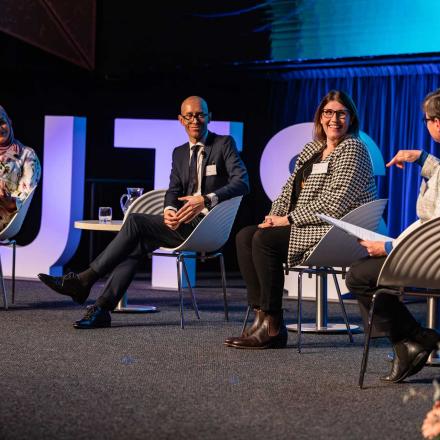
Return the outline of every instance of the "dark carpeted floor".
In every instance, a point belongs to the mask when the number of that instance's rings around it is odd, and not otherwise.
[[[185,330],[180,330],[177,296],[175,292],[146,290],[142,283],[136,282],[130,290],[131,302],[159,305],[160,313],[144,315],[113,314],[112,328],[89,331],[74,330],[71,323],[82,316],[83,310],[64,297],[58,296],[39,282],[18,282],[17,302],[9,311],[0,310],[0,439],[181,439],[421,439],[420,428],[425,415],[432,405],[432,381],[439,371],[428,366],[404,384],[388,385],[380,382],[378,377],[390,368],[385,356],[391,351],[385,340],[376,340],[372,346],[365,390],[358,390],[357,383],[362,351],[363,334],[356,335],[354,345],[350,344],[346,335],[320,335],[308,334],[303,337],[303,354],[296,353],[296,333],[290,333],[288,349],[251,351],[226,348],[222,342],[226,336],[238,334],[245,307],[245,291],[241,288],[230,288],[230,323],[224,322],[220,289],[209,287],[197,289],[202,321],[197,321],[187,301]],[[331,321],[342,322],[338,306],[331,303],[329,313]],[[305,321],[314,319],[314,303],[306,302],[304,308]],[[411,308],[421,320],[425,314],[425,304],[411,304]],[[359,322],[357,305],[347,305],[352,322]],[[289,322],[297,318],[290,310],[286,315]],[[93,291],[92,298],[97,297],[99,285]]]

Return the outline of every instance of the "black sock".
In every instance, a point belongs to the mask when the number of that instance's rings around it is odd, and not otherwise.
[[[78,274],[78,277],[82,285],[86,287],[91,287],[99,278],[99,276],[93,269],[89,268],[84,271]]]

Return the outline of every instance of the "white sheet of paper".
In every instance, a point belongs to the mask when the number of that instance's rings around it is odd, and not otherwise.
[[[393,238],[377,233],[372,231],[335,218],[328,216],[324,214],[317,214],[317,216],[328,223],[337,227],[343,230],[349,234],[363,240],[374,241],[383,241],[381,242],[393,241]]]

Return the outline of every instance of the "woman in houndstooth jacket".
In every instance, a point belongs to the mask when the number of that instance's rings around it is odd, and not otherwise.
[[[248,304],[255,310],[255,321],[240,337],[227,338],[224,344],[237,348],[283,348],[287,342],[287,330],[283,322],[282,299],[284,281],[283,262],[292,267],[303,262],[330,227],[317,217],[315,213],[322,213],[339,218],[355,208],[376,198],[376,190],[368,151],[359,138],[359,121],[356,106],[348,95],[341,91],[330,91],[321,102],[314,116],[314,140],[306,145],[296,161],[294,171],[283,188],[279,197],[274,201],[270,212],[261,224],[244,228],[237,234],[236,241],[239,266],[247,287]]]
[[[421,174],[423,178],[417,202],[417,214],[419,219],[402,232],[398,238],[391,242],[360,241],[370,255],[352,264],[347,276],[347,285],[352,293],[357,297],[364,322],[364,327],[368,326],[368,313],[371,303],[372,296],[376,291],[376,284],[380,271],[388,253],[409,233],[424,223],[440,215],[440,160],[424,151],[420,150],[400,150],[386,166],[395,165],[399,168],[404,168],[405,162],[418,164],[421,168]],[[383,336],[388,337],[393,346],[395,354],[390,373],[382,377],[383,381],[395,383],[403,381],[407,377],[418,373],[424,366],[431,352],[438,347],[440,336],[435,330],[421,327],[404,304],[395,295],[382,295],[377,299],[375,308],[376,312],[372,331],[374,336]],[[425,97],[422,106],[426,126],[434,142],[440,143],[440,88]]]

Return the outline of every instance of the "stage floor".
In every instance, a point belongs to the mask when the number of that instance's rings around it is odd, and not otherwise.
[[[374,341],[371,351],[365,390],[359,390],[357,384],[362,352],[363,334],[354,335],[355,343],[350,344],[346,335],[303,335],[303,354],[296,353],[296,333],[289,333],[289,346],[282,350],[236,350],[223,346],[224,337],[239,334],[245,308],[245,289],[233,281],[229,290],[230,322],[224,322],[221,288],[214,288],[216,281],[202,280],[202,286],[196,290],[202,320],[196,320],[187,295],[185,306],[186,329],[180,330],[177,292],[147,289],[145,282],[136,281],[130,289],[130,302],[157,305],[161,312],[153,314],[113,314],[112,328],[89,331],[74,330],[71,323],[82,316],[84,308],[73,304],[69,298],[57,295],[38,282],[20,281],[17,286],[16,303],[8,311],[0,310],[0,438],[5,439],[233,439],[421,439],[420,428],[426,413],[432,406],[432,382],[440,370],[428,367],[402,384],[390,386],[379,381],[379,376],[388,371],[390,365],[385,358],[391,347],[383,340]],[[343,323],[338,304],[329,304],[330,321]],[[304,321],[314,321],[314,302],[304,302]],[[356,304],[347,304],[352,323],[361,324]],[[411,308],[420,320],[425,318],[425,304],[410,304]],[[93,290],[89,305],[97,297],[102,284],[98,283]],[[289,324],[296,319],[295,311],[286,311]]]

